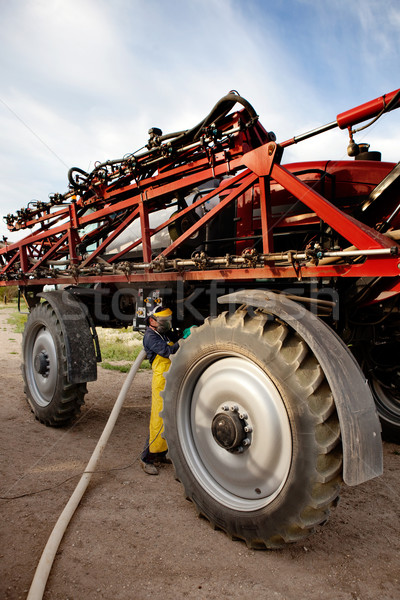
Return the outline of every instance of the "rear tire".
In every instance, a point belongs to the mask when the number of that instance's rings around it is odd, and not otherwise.
[[[376,410],[380,420],[382,432],[382,438],[386,441],[400,444],[400,374],[398,366],[398,360],[400,345],[393,334],[394,341],[389,337],[393,327],[389,327],[386,339],[374,335],[371,341],[355,348],[355,355],[368,381],[374,399]]]
[[[84,401],[84,396],[87,392],[86,383],[71,384],[67,380],[67,368],[66,349],[60,322],[53,308],[46,302],[40,304],[31,311],[25,326],[22,343],[23,356],[22,371],[25,387],[24,391],[32,411],[39,421],[49,426],[58,427],[66,425],[75,419]]]
[[[245,310],[241,309],[232,315],[225,313],[194,330],[188,339],[180,343],[184,347],[172,359],[171,367],[166,376],[163,418],[170,456],[187,497],[194,502],[199,515],[206,517],[214,527],[224,530],[230,537],[244,540],[250,548],[277,548],[305,537],[318,525],[326,521],[330,511],[337,501],[342,480],[342,458],[339,423],[332,394],[320,365],[302,338],[287,325],[260,312],[252,317]]]
[[[370,381],[370,385],[375,402],[378,415],[380,419],[382,430],[382,437],[384,440],[398,444],[400,443],[400,392],[398,388],[394,390],[387,386],[377,379],[371,376]]]

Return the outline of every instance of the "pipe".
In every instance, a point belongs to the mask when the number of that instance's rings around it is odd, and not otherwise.
[[[311,131],[298,135],[279,144],[282,148],[292,145],[336,127],[343,129],[347,128],[373,117],[378,117],[385,112],[391,111],[396,108],[400,107],[400,88],[388,94],[386,94],[362,105],[356,107],[337,115],[336,120],[321,126]]]
[[[27,600],[39,600],[43,598],[47,580],[51,570],[57,550],[68,525],[87,488],[99,460],[111,434],[121,409],[127,393],[138,370],[146,355],[144,348],[139,354],[132,366],[126,378],[103,431],[83,474],[74,491],[52,531],[43,552],[35,573],[27,598]]]
[[[389,93],[337,115],[336,121],[340,129],[345,129],[384,113],[400,107],[400,89],[398,89]]]

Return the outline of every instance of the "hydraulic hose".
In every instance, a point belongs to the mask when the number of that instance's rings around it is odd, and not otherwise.
[[[210,112],[199,124],[177,136],[171,143],[171,146],[176,149],[187,145],[199,139],[203,129],[208,126],[213,122],[217,123],[228,114],[231,109],[238,103],[242,105],[248,114],[250,120],[256,120],[258,116],[255,110],[249,102],[236,93],[231,92],[219,100]]]
[[[146,355],[145,350],[141,351],[133,364],[126,378],[103,431],[83,474],[74,491],[52,531],[43,552],[36,570],[27,598],[27,600],[41,600],[45,591],[46,583],[52,567],[57,550],[68,525],[87,488],[93,473],[110,437],[121,409],[127,393],[138,370]]]

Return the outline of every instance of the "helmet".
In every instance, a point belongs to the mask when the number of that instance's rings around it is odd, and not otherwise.
[[[171,309],[159,306],[148,316],[155,320],[158,323],[157,330],[160,333],[165,333],[171,329],[172,325],[172,313]]]

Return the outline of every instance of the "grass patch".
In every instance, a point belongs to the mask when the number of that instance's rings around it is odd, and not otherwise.
[[[122,341],[110,342],[109,341],[105,342],[100,341],[101,354],[103,360],[116,361],[133,361],[140,351],[140,347],[134,348],[127,343]],[[137,349],[136,356],[134,353]]]
[[[102,358],[101,367],[110,370],[117,370],[124,373],[129,371],[131,365],[137,357],[142,348],[142,336],[129,330],[123,329],[116,330],[98,329],[98,334]],[[141,369],[147,369],[151,368],[149,363],[146,359],[142,364]]]
[[[17,303],[18,297],[18,286],[4,286],[0,291],[0,297],[4,303],[4,304],[8,303],[13,302]]]
[[[132,365],[130,364],[120,364],[110,363],[105,361],[105,362],[100,363],[100,366],[104,369],[109,370],[113,370],[118,371],[123,373],[127,373],[129,372]],[[150,364],[148,360],[144,360],[141,366],[141,369],[149,369],[151,368]]]
[[[100,363],[100,365],[103,369],[110,370],[115,370],[123,373],[127,373],[130,369],[131,365],[126,364],[122,365],[112,364],[108,362],[104,362]]]
[[[17,312],[15,312],[8,317],[7,322],[9,324],[13,327],[13,331],[16,333],[23,333],[25,325],[25,323],[27,319],[27,315]]]

